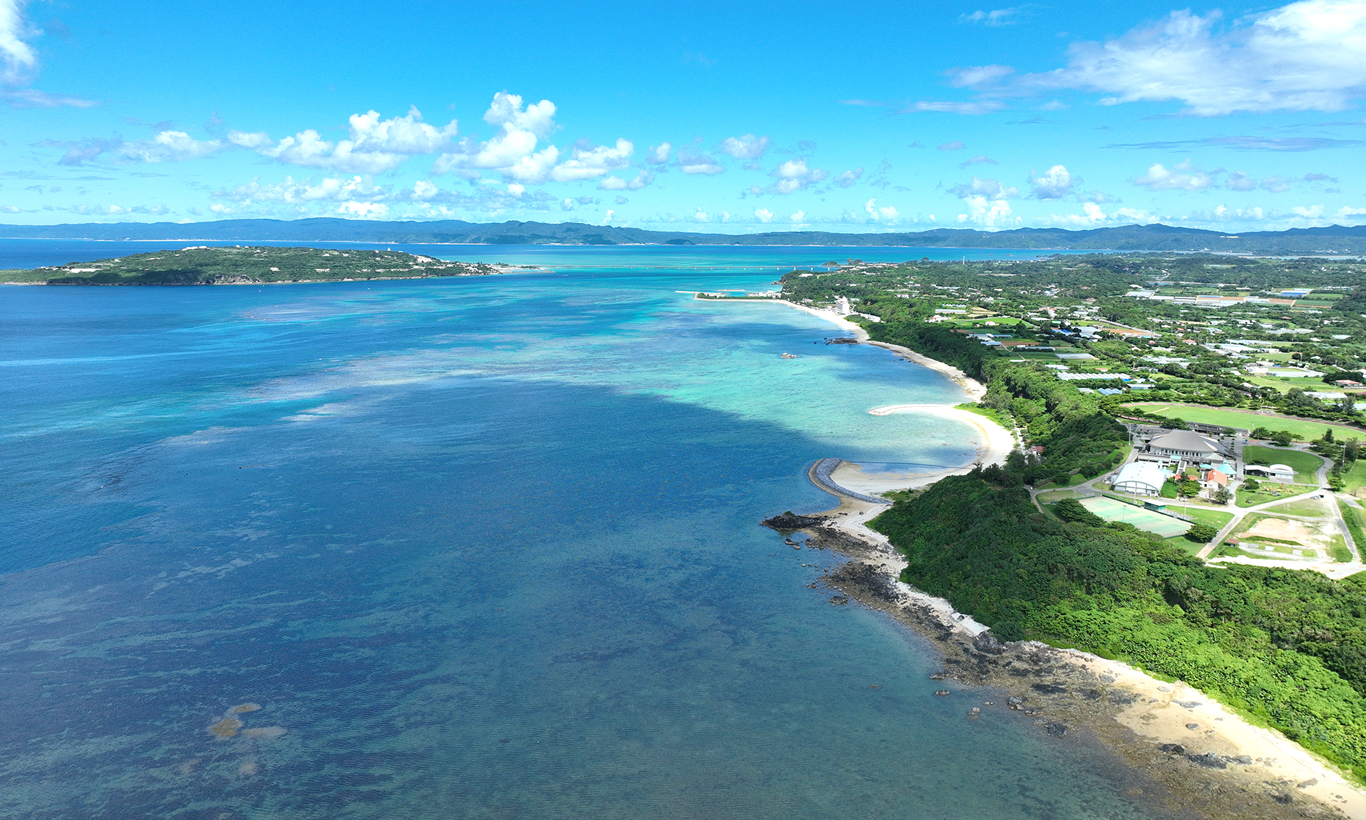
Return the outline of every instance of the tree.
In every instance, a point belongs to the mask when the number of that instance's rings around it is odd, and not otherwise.
[[[1254,492],[1260,489],[1261,483],[1254,478],[1248,478],[1242,483],[1242,488],[1250,492]]]
[[[1326,428],[1325,432],[1322,438],[1322,441],[1327,442],[1333,442],[1333,431],[1331,427]]]
[[[1274,437],[1275,432],[1264,426],[1259,426],[1251,431],[1251,438],[1258,439],[1270,439]]]
[[[1218,530],[1213,525],[1202,523],[1195,523],[1190,528],[1185,535],[1185,538],[1193,542],[1200,543],[1208,543],[1214,539],[1218,534]]]
[[[1211,500],[1220,505],[1226,505],[1233,497],[1233,493],[1226,487],[1220,485],[1211,495]]]
[[[1289,447],[1293,441],[1291,434],[1287,431],[1283,430],[1279,430],[1274,432],[1272,439],[1277,446],[1284,447]]]
[[[1184,498],[1189,498],[1198,495],[1200,491],[1200,483],[1189,478],[1185,478],[1176,482],[1178,494]]]

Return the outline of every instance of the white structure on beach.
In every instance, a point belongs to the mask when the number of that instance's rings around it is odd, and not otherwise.
[[[1159,495],[1166,476],[1157,463],[1136,461],[1125,464],[1118,473],[1112,486],[1114,491],[1125,494],[1151,496]]]

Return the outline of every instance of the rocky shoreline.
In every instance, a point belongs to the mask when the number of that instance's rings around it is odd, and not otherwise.
[[[849,599],[885,613],[932,643],[941,656],[942,668],[926,683],[949,697],[957,693],[934,681],[950,681],[963,688],[989,690],[972,699],[972,711],[965,706],[965,721],[1007,708],[1031,719],[1041,732],[1061,741],[1099,743],[1135,774],[1135,785],[1126,792],[1140,802],[1158,805],[1174,814],[1218,820],[1282,820],[1286,818],[1342,818],[1349,799],[1327,792],[1317,779],[1295,780],[1276,768],[1276,760],[1235,753],[1198,722],[1208,719],[1201,702],[1176,699],[1191,690],[1178,684],[1156,686],[1154,692],[1112,675],[1091,656],[1030,641],[1003,644],[964,617],[897,582],[901,558],[890,545],[861,539],[839,527],[841,511],[812,516],[784,513],[762,523],[790,538],[802,533],[801,548],[834,552],[849,559],[811,586],[832,591],[831,606],[847,604]],[[1190,711],[1185,734],[1178,742],[1156,742],[1149,732],[1141,735],[1125,723],[1154,719],[1149,707]]]

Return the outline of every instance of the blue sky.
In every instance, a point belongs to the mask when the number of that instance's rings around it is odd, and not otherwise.
[[[664,8],[637,3],[271,3],[0,0],[0,221],[25,224],[341,216],[357,218],[569,221],[729,233],[801,229],[873,231],[933,228],[1095,227],[1157,221],[1233,232],[1366,222],[1366,0],[1192,6],[1107,0],[997,6],[976,3],[742,4],[701,2]]]

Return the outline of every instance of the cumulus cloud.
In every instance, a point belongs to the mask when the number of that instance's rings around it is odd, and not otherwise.
[[[484,119],[488,124],[498,126],[498,132],[487,141],[462,140],[456,150],[442,153],[433,166],[434,173],[452,172],[471,178],[478,178],[480,170],[490,170],[501,174],[507,180],[525,183],[543,182],[559,160],[559,150],[554,144],[537,151],[540,140],[549,136],[556,128],[554,121],[556,106],[546,99],[524,108],[522,96],[501,91],[496,93]]]
[[[654,182],[654,175],[644,170],[640,170],[634,179],[628,181],[620,177],[613,175],[603,177],[597,187],[602,190],[639,190]]]
[[[706,175],[715,175],[723,173],[725,169],[718,162],[715,158],[694,148],[680,148],[677,152],[677,165],[683,173],[693,175],[699,174]]]
[[[375,185],[369,177],[358,175],[349,178],[326,177],[316,182],[311,178],[297,181],[290,175],[280,182],[262,184],[258,177],[245,184],[213,191],[210,196],[215,200],[243,203],[276,203],[299,204],[323,201],[334,202],[348,202],[360,200],[379,200],[389,196],[390,188]],[[423,181],[417,184],[431,188],[415,188],[415,192],[421,190],[427,199],[436,194],[436,185]]]
[[[950,189],[952,193],[960,198],[983,197],[994,200],[1003,200],[1019,196],[1019,190],[1014,187],[1006,188],[998,181],[994,179],[981,179],[973,177],[971,182],[958,185]]]
[[[769,188],[771,192],[786,195],[808,188],[812,184],[822,181],[828,176],[828,172],[823,169],[808,167],[805,157],[783,162],[769,174],[776,180]]]
[[[1230,174],[1226,182],[1227,187],[1231,190],[1242,192],[1254,190],[1258,184],[1257,180],[1242,172],[1235,172]]]
[[[1366,92],[1366,5],[1359,0],[1304,0],[1252,15],[1222,27],[1219,11],[1202,16],[1187,10],[1174,11],[1157,23],[1135,29],[1111,41],[1079,43],[1071,48],[1067,67],[1022,78],[1022,85],[1043,88],[1073,88],[1103,93],[1103,105],[1142,101],[1180,101],[1188,113],[1207,117],[1239,112],[1346,110]]]
[[[1133,178],[1130,182],[1153,191],[1168,190],[1201,191],[1208,189],[1214,185],[1219,171],[1207,172],[1195,167],[1190,160],[1186,160],[1169,169],[1161,163],[1154,164],[1143,174]]]
[[[251,133],[231,130],[226,137],[231,143],[288,164],[353,173],[378,173],[395,167],[412,155],[434,153],[448,148],[457,131],[456,120],[440,128],[424,122],[418,109],[412,107],[406,116],[382,120],[375,110],[349,117],[349,138],[333,142],[323,139],[316,130],[308,129],[275,142],[264,132]]]
[[[963,199],[970,211],[968,214],[958,214],[959,223],[971,223],[990,228],[1013,225],[1019,222],[1018,218],[1012,217],[1012,211],[1008,203],[1003,199],[991,200],[983,196],[970,196]]]
[[[94,138],[76,142],[47,140],[36,143],[41,147],[57,147],[67,149],[57,164],[76,167],[92,162],[107,154],[112,161],[118,163],[152,163],[171,162],[194,159],[207,156],[230,146],[219,140],[196,140],[185,132],[176,130],[163,130],[149,140],[125,141],[120,136],[108,139]]]
[[[38,33],[25,19],[24,10],[28,0],[0,0],[0,82],[11,84],[19,82],[30,77],[37,67],[37,53],[27,41]]]
[[[854,169],[847,170],[836,177],[832,180],[832,184],[838,187],[847,188],[855,184],[861,177],[864,171],[863,167],[858,167]]]
[[[645,157],[645,162],[654,165],[663,165],[669,162],[672,147],[670,143],[666,141],[656,146],[651,146]]]
[[[614,147],[600,146],[589,148],[574,148],[570,159],[552,168],[549,175],[552,180],[559,182],[575,181],[600,177],[613,170],[627,167],[634,152],[633,143],[624,139],[618,139]]]
[[[807,216],[804,210],[799,210],[790,216],[790,220],[793,224],[798,225],[804,224]]]
[[[774,214],[769,210],[765,208],[758,208],[753,212],[756,219],[757,219],[762,223],[767,224],[772,221]]]
[[[728,137],[720,146],[721,151],[737,159],[748,160],[757,160],[761,158],[770,146],[770,138],[766,136],[756,137],[752,134],[746,134],[740,137]]]
[[[877,207],[875,198],[867,201],[864,207],[865,211],[873,222],[884,222],[888,224],[894,224],[897,220],[899,216],[897,209],[893,206]]]
[[[957,140],[941,144],[937,148],[937,150],[944,151],[962,150],[966,147],[964,143]]]
[[[1041,174],[1031,170],[1029,182],[1032,189],[1031,198],[1043,200],[1060,199],[1071,193],[1074,186],[1082,181],[1080,177],[1073,177],[1063,165],[1056,165]]]

